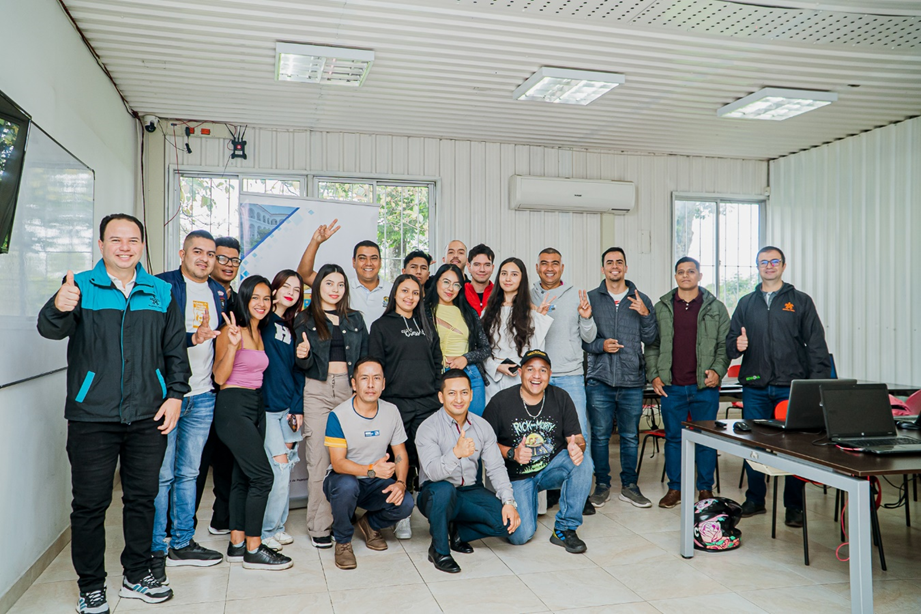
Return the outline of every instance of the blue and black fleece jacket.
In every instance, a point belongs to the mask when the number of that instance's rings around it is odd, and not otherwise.
[[[65,419],[82,422],[120,422],[125,424],[154,417],[165,398],[182,399],[189,390],[191,370],[187,354],[184,316],[172,294],[168,283],[149,274],[138,264],[135,285],[127,298],[112,282],[107,273],[104,262],[100,260],[93,269],[76,274],[74,280],[81,292],[80,303],[72,312],[61,312],[54,305],[53,295],[43,307],[38,316],[38,330],[43,337],[56,340],[69,338],[67,351],[68,361]]]

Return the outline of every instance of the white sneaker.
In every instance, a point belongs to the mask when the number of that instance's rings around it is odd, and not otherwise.
[[[262,540],[262,544],[274,551],[278,552],[283,549],[282,544],[274,537],[267,538],[269,539]]]
[[[398,522],[395,527],[395,536],[399,539],[403,540],[407,540],[412,538],[412,534],[411,521],[409,517],[404,519],[399,521]]]
[[[548,507],[547,496],[547,491],[540,491],[538,494],[538,504],[537,515],[546,515]]]
[[[281,545],[288,545],[294,543],[294,538],[288,534],[284,531],[279,531],[274,535],[274,539]]]

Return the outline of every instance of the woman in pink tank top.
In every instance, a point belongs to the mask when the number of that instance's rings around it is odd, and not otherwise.
[[[229,316],[224,315],[225,324],[220,331],[216,341],[213,372],[215,381],[220,387],[215,406],[214,423],[218,436],[233,453],[234,463],[229,505],[231,537],[226,558],[231,562],[242,562],[245,569],[282,570],[294,565],[291,559],[265,546],[261,541],[262,525],[269,494],[274,481],[272,468],[264,451],[266,420],[262,390],[263,373],[268,365],[260,329],[265,325],[272,306],[270,284],[265,277],[255,275],[245,278],[231,303]]]

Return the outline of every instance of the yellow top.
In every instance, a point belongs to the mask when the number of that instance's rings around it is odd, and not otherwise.
[[[441,349],[444,356],[457,357],[466,354],[469,350],[469,330],[460,309],[453,305],[438,305],[435,310],[435,321],[440,340]]]

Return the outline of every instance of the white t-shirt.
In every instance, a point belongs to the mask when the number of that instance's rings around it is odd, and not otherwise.
[[[375,290],[369,290],[355,278],[349,278],[350,296],[349,307],[362,313],[368,331],[372,323],[382,316],[389,300],[392,284],[381,280]]]
[[[629,289],[619,294],[615,294],[609,291],[609,294],[615,302],[616,307],[619,308],[620,303],[622,302],[629,292]]]
[[[202,322],[205,311],[209,310],[209,324],[214,330],[220,326],[219,316],[212,292],[207,282],[201,283],[196,282],[183,275],[186,285],[186,307],[185,311],[186,331],[194,334]],[[214,354],[213,349],[213,339],[203,343],[187,348],[192,373],[189,383],[191,391],[184,396],[189,397],[211,391],[213,387],[211,378]]]

